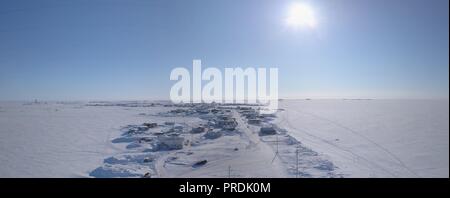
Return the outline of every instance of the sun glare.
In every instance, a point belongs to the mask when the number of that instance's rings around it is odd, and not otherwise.
[[[286,24],[290,27],[297,28],[303,27],[314,28],[317,26],[317,23],[313,9],[308,5],[307,4],[299,3],[294,3],[289,7],[286,20]]]

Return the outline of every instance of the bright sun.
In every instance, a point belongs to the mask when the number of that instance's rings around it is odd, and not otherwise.
[[[317,23],[313,9],[308,5],[307,4],[299,3],[295,3],[290,6],[288,11],[286,20],[286,24],[290,27],[296,28],[303,27],[315,28],[317,25]]]

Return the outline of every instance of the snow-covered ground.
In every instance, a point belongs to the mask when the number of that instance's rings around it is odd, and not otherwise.
[[[145,119],[136,115],[143,112],[142,108],[110,107],[89,107],[81,103],[59,104],[54,103],[44,104],[26,104],[19,102],[2,102],[0,106],[0,177],[83,177],[88,176],[89,171],[97,167],[105,157],[118,152],[111,144],[110,139],[120,134],[119,130],[122,126],[132,123],[145,121]]]
[[[181,108],[161,105],[150,105],[154,102],[36,103],[0,102],[0,177],[208,177],[449,177],[449,100],[442,101],[421,100],[282,100],[280,104],[281,111],[273,118],[264,118],[262,125],[272,125],[278,131],[277,135],[259,136],[259,125],[247,124],[248,120],[236,106],[227,111],[228,115],[237,121],[236,130],[224,131],[221,137],[206,138],[205,133],[190,133],[192,128],[207,125],[210,118],[218,115],[210,113],[206,116],[198,114],[167,114],[167,112]],[[168,150],[155,150],[155,142],[161,131],[182,137],[185,141],[182,149]],[[143,123],[158,123],[156,127],[139,131]],[[175,128],[181,129],[174,133],[168,131]],[[165,122],[174,122],[172,127]],[[193,108],[183,107],[188,110]]]
[[[291,135],[312,149],[325,155],[348,177],[449,177],[449,100],[285,100],[279,104],[285,111],[279,113],[276,123],[288,130]]]

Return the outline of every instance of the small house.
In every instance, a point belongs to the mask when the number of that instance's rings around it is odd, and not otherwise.
[[[159,135],[157,141],[158,139],[157,149],[160,150],[175,150],[182,149],[183,147],[184,138],[183,137],[172,135],[174,136],[162,135],[160,137]]]
[[[259,125],[261,122],[261,120],[257,119],[249,119],[248,122],[248,124]]]
[[[201,133],[205,131],[205,127],[201,126],[199,127],[192,128],[191,133],[197,134],[195,133]]]
[[[168,121],[163,124],[170,126],[172,126],[176,124],[174,122],[170,122]]]
[[[145,124],[142,124],[148,128],[154,128],[158,126],[157,123],[143,123]]]
[[[210,139],[216,139],[222,136],[222,134],[221,130],[210,130],[206,132],[204,136],[205,138]]]
[[[260,133],[258,133],[262,136],[267,135],[275,135],[277,133],[275,129],[272,127],[263,127],[260,129]]]

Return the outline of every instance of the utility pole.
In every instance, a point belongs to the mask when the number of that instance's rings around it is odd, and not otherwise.
[[[192,142],[194,138],[193,135],[195,134],[191,133],[190,136],[191,134],[189,144],[189,150],[192,146]]]
[[[279,144],[278,133],[276,133],[276,154],[278,154],[279,150]]]
[[[297,144],[296,151],[296,178],[298,178],[299,174],[299,155],[298,157],[299,153],[299,147]]]
[[[273,159],[271,163],[273,163],[275,159],[279,153],[279,144],[278,133],[276,133],[276,151]]]
[[[231,166],[229,164],[228,169],[228,178],[231,178]]]

